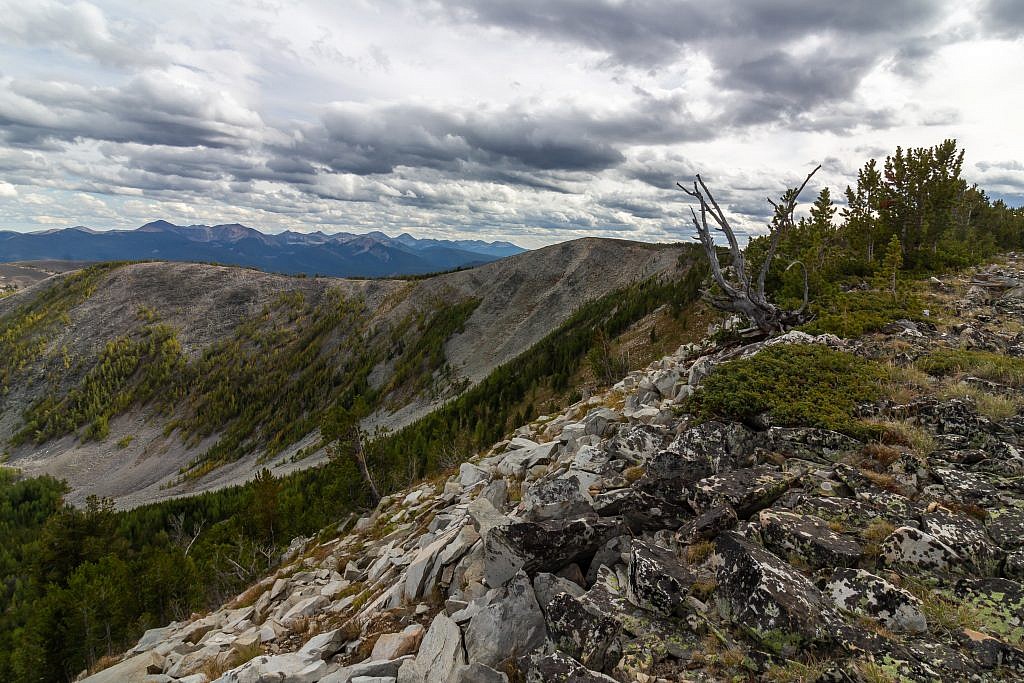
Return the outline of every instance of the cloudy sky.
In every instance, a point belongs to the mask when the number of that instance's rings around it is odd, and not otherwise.
[[[920,146],[955,137],[967,151],[966,177],[1016,206],[1024,202],[1024,3],[1017,0],[703,1],[524,0],[233,2],[210,0],[75,2],[0,0],[0,229],[32,230],[81,224],[96,228],[131,228],[159,217],[183,224],[241,222],[263,230],[407,231],[418,236],[499,238],[532,247],[588,234],[671,241],[688,234],[685,196],[672,185],[700,171],[746,230],[763,226],[767,201],[821,162],[818,182],[840,191],[869,156],[884,156],[898,144]]]

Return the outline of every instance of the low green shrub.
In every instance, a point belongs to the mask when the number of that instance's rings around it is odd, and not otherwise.
[[[921,304],[917,298],[909,294],[902,295],[895,301],[889,292],[871,290],[843,292],[835,294],[815,304],[812,309],[816,313],[816,318],[799,329],[812,334],[829,333],[848,338],[852,338],[880,330],[893,321],[900,319],[920,320],[923,316]]]
[[[700,416],[754,423],[760,415],[768,413],[773,424],[784,426],[813,426],[843,432],[859,438],[872,437],[877,429],[852,417],[856,405],[879,398],[884,375],[883,368],[877,363],[819,345],[775,345],[750,358],[726,362],[716,368],[704,381],[703,388],[689,399],[689,409]]]

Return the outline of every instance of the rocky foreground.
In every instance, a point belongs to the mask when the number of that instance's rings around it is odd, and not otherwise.
[[[904,403],[887,400],[859,408],[863,416],[892,420],[916,432],[927,449],[869,444],[824,429],[699,421],[680,408],[719,362],[756,354],[770,344],[814,343],[905,363],[937,346],[978,348],[1023,355],[1024,274],[1013,260],[962,278],[933,283],[935,296],[951,308],[942,326],[899,322],[881,334],[854,341],[796,333],[746,346],[688,346],[559,416],[541,418],[451,476],[384,499],[371,515],[341,526],[338,537],[325,541],[297,539],[278,571],[214,613],[147,632],[120,663],[85,680],[106,681],[433,683],[764,680],[793,681],[983,681],[1024,679],[1024,416],[985,417],[971,397],[916,396]],[[967,376],[964,383],[1017,402],[1019,389]]]

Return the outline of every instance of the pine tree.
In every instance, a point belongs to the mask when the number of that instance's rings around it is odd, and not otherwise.
[[[893,234],[888,244],[882,264],[876,273],[875,288],[883,290],[887,290],[891,293],[894,303],[897,299],[897,279],[898,273],[903,264],[902,247],[897,235]]]

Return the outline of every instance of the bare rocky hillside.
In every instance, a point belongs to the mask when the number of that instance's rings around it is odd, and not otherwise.
[[[580,305],[643,278],[672,273],[678,266],[679,248],[613,240],[583,239],[521,254],[474,269],[415,280],[357,280],[279,276],[245,268],[161,262],[121,265],[102,275],[91,290],[38,335],[43,348],[19,369],[0,400],[0,440],[6,442],[23,428],[25,411],[46,396],[60,398],[82,383],[108,342],[138,333],[141,316],[172,329],[186,359],[193,362],[218,343],[230,338],[284,295],[299,294],[310,310],[337,294],[362,306],[359,322],[364,347],[380,348],[382,358],[370,375],[371,384],[386,385],[401,357],[383,351],[395,342],[389,335],[410,321],[461,301],[479,300],[461,329],[444,343],[444,362],[459,388],[480,380],[498,365],[523,352],[563,322]],[[217,431],[189,444],[177,433],[165,434],[165,428],[176,415],[174,409],[157,411],[152,405],[134,405],[109,420],[109,434],[101,440],[83,439],[81,430],[41,442],[7,447],[8,462],[30,475],[48,473],[68,480],[73,489],[71,500],[80,502],[89,494],[115,497],[119,505],[128,506],[245,481],[264,454],[257,448],[243,458],[221,465],[205,476],[175,487],[181,472],[216,441]],[[428,412],[454,391],[440,386],[392,401],[376,413],[369,424],[397,428]],[[52,276],[0,301],[0,335],[13,317],[44,297],[67,277]],[[318,463],[320,454],[297,453],[316,444],[316,434],[311,432],[289,444],[268,463],[277,473]],[[326,333],[323,351],[338,368],[349,360],[352,352],[338,341],[351,330],[339,329]],[[400,347],[415,343],[415,330],[404,335]]]
[[[1023,258],[960,278],[930,283],[928,320],[894,322],[880,332],[853,339],[796,332],[753,344],[712,341],[688,345],[561,415],[543,416],[447,476],[386,497],[371,513],[292,544],[279,569],[213,613],[148,631],[117,665],[86,679],[89,683],[136,681],[340,683],[558,683],[724,681],[998,681],[1024,678],[1024,448]],[[721,384],[739,373],[752,382],[790,358],[826,370],[817,380],[839,405],[847,392],[876,392],[850,408],[847,434],[795,420],[777,426],[773,410],[743,421],[702,413],[717,400],[729,405]],[[829,418],[829,406],[805,406],[808,415]],[[791,391],[793,404],[808,399],[803,388]]]

